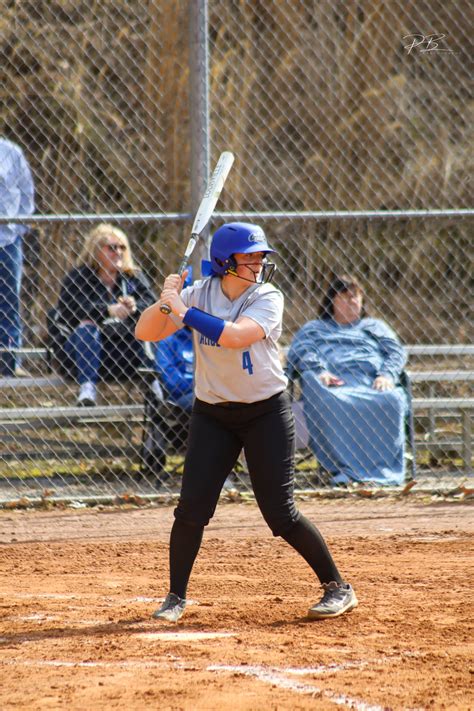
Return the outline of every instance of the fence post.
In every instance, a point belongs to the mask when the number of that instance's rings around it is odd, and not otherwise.
[[[208,0],[189,0],[190,24],[189,78],[190,84],[191,166],[191,212],[195,214],[204,193],[209,174],[210,150],[209,86],[208,16]],[[209,232],[207,229],[203,234],[204,240],[198,244],[193,261],[195,279],[200,276],[200,267],[201,259],[207,258],[208,254],[207,244]]]

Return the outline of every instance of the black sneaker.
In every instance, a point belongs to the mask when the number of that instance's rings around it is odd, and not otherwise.
[[[323,583],[324,594],[320,601],[311,607],[308,611],[308,617],[314,619],[322,619],[336,617],[355,608],[358,605],[358,601],[351,585],[346,583],[337,584],[334,580],[329,583]]]
[[[153,613],[152,617],[156,619],[164,619],[171,622],[177,622],[184,612],[186,605],[186,600],[181,598],[173,593],[168,593],[164,601],[159,609]]]

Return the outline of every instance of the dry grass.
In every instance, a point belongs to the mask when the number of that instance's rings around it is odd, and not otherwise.
[[[370,0],[356,7],[324,1],[243,3],[213,0],[209,3],[211,142],[213,158],[225,147],[234,151],[238,158],[219,206],[227,210],[322,210],[463,207],[470,204],[472,105],[467,101],[469,36],[467,30],[468,3],[421,2],[407,5],[398,0],[382,3]],[[165,0],[142,3],[123,0],[83,3],[66,1],[4,4],[0,25],[0,127],[24,146],[35,173],[39,213],[185,211],[190,209],[190,137],[195,117],[189,105],[189,57],[188,2]],[[378,290],[388,286],[394,312],[416,300],[415,334],[410,324],[407,333],[457,341],[465,338],[459,288],[468,277],[468,225],[457,221],[440,226],[427,223],[283,223],[270,226],[277,241],[293,237],[287,292],[291,297],[293,283],[306,292],[304,301],[314,309],[319,285],[333,263],[349,263]],[[72,261],[84,228],[74,229],[71,236],[61,225],[41,235],[47,258],[39,263],[38,290],[30,315],[37,333],[47,307],[55,301],[60,280]],[[186,228],[172,224],[163,229],[152,226],[130,229],[143,262],[156,280],[177,261]],[[446,34],[443,47],[456,53],[406,53],[404,34],[433,27]],[[405,315],[394,314],[403,336]],[[307,317],[302,309],[289,328]],[[435,289],[438,304],[429,298]]]

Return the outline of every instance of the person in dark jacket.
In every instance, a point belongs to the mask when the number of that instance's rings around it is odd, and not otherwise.
[[[112,225],[103,223],[97,226],[87,236],[76,267],[67,275],[63,283],[54,319],[55,330],[63,335],[63,340],[55,352],[61,371],[76,378],[80,387],[77,401],[77,405],[92,406],[96,404],[98,381],[104,379],[116,379],[131,377],[138,368],[146,364],[143,346],[134,338],[134,329],[140,313],[155,301],[155,296],[146,277],[134,263],[128,239],[123,231]]]

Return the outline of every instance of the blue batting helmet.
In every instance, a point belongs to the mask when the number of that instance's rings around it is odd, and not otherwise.
[[[232,255],[236,253],[273,252],[275,251],[268,245],[265,234],[261,227],[250,223],[236,222],[223,224],[214,234],[211,242],[210,251],[210,259],[212,271],[216,274],[223,275],[236,266]]]

